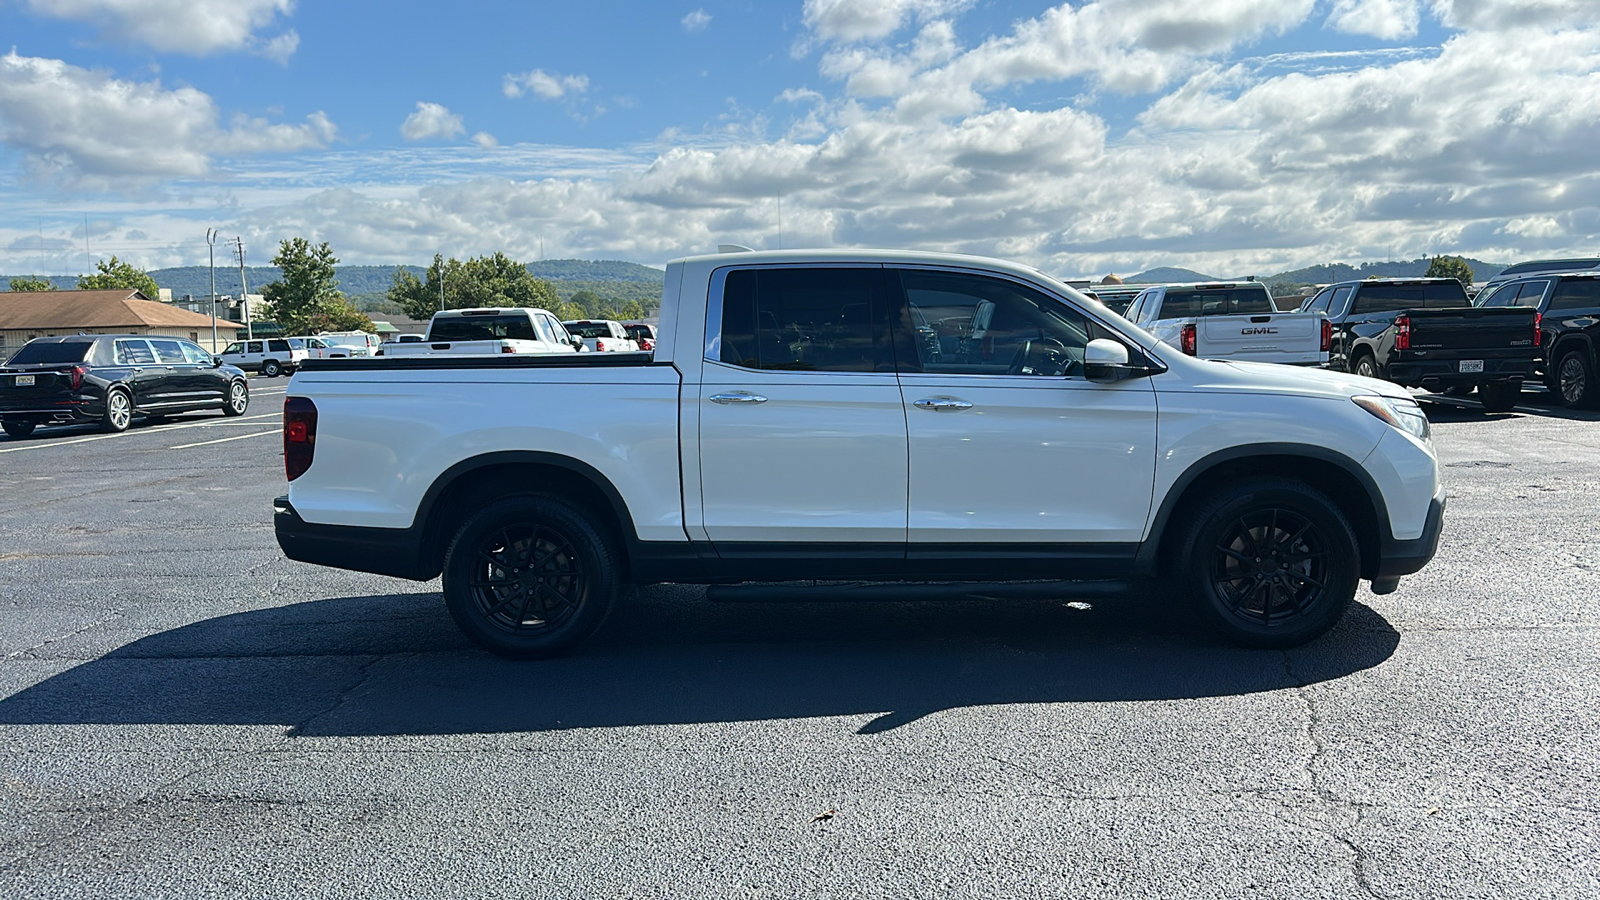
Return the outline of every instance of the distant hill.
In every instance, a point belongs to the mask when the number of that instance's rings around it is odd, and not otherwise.
[[[1412,261],[1362,263],[1358,266],[1342,263],[1334,263],[1303,268],[1271,276],[1261,280],[1307,284],[1321,284],[1377,277],[1420,277],[1425,275],[1431,263],[1431,258],[1420,258]],[[1475,281],[1484,281],[1499,273],[1507,264],[1490,263],[1466,257],[1466,262],[1472,267]]]
[[[1124,279],[1125,283],[1148,283],[1153,284],[1170,283],[1203,282],[1225,280],[1186,269],[1173,267],[1157,267]]]

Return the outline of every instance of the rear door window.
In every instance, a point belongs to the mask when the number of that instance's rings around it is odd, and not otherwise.
[[[1550,310],[1600,309],[1600,279],[1574,279],[1561,281],[1556,287],[1549,306]]]
[[[260,341],[250,341],[247,345],[247,352],[252,354],[263,353],[263,343]]]
[[[722,315],[718,343],[710,357],[728,364],[753,369],[856,372],[893,371],[883,270],[877,266],[857,268],[813,267],[733,270],[726,275],[722,296]]]
[[[153,340],[149,343],[154,350],[159,362],[166,365],[188,365],[190,361],[185,355],[179,342],[175,340]]]

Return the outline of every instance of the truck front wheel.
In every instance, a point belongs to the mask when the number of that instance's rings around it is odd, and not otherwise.
[[[1298,646],[1328,631],[1343,615],[1359,584],[1360,557],[1357,539],[1346,517],[1329,497],[1297,480],[1263,478],[1232,483],[1206,496],[1186,521],[1175,582],[1193,600],[1205,622],[1222,638],[1245,646],[1279,648]]]
[[[503,499],[480,510],[463,524],[448,547],[443,568],[443,589],[448,609],[461,630],[478,645],[501,656],[526,659],[561,655],[588,638],[604,620],[622,586],[618,555],[604,529],[583,511],[555,497],[517,496]]]

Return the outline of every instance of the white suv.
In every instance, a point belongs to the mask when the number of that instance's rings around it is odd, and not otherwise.
[[[292,374],[309,355],[303,345],[296,347],[291,339],[273,338],[233,342],[224,349],[221,355],[222,361],[245,370],[257,372],[268,378],[287,373]]]

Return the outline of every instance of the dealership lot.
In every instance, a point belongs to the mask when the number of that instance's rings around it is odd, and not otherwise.
[[[1452,500],[1440,557],[1389,597],[1367,595],[1331,636],[1291,652],[1234,650],[1195,637],[1151,596],[1138,601],[735,605],[710,603],[700,588],[648,588],[574,658],[513,663],[471,649],[444,613],[437,587],[287,562],[272,541],[270,499],[284,491],[276,427],[285,381],[256,379],[246,417],[188,416],[114,436],[63,428],[0,444],[0,896],[696,895],[1502,897],[1600,894],[1600,538],[1600,416],[1557,409],[1531,390],[1515,413],[1485,417],[1469,400],[1429,406]]]

